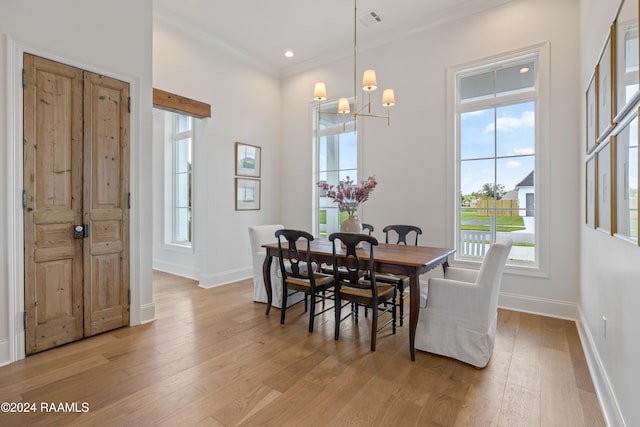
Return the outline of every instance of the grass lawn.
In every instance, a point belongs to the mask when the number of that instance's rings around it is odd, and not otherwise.
[[[472,209],[462,209],[461,216],[461,229],[468,230],[489,231],[490,216],[477,216],[475,207]],[[508,232],[524,230],[525,229],[523,217],[519,216],[497,216],[496,231],[501,232]],[[472,223],[465,223],[466,222],[474,222]]]

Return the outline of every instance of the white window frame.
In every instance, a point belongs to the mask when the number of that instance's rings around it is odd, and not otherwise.
[[[163,246],[169,249],[183,251],[193,253],[193,245],[195,224],[194,213],[194,179],[196,158],[195,153],[195,129],[196,121],[192,116],[168,111],[163,111],[164,115],[164,133],[165,137],[164,154],[164,192],[163,239]],[[190,229],[191,241],[175,241],[176,229],[176,178],[177,174],[176,167],[176,141],[191,137],[191,220]],[[180,115],[189,117],[191,123],[190,130],[178,133],[176,133],[175,128],[176,116]]]
[[[484,101],[473,101],[458,105],[457,78],[459,73],[488,67],[492,64],[510,61],[529,55],[536,55],[538,74],[537,79],[535,136],[535,184],[536,188],[535,205],[535,263],[525,263],[508,261],[505,272],[530,276],[548,277],[549,261],[549,179],[549,158],[548,154],[549,134],[549,81],[550,71],[548,42],[448,68],[447,76],[447,98],[451,104],[447,113],[448,145],[447,155],[453,167],[447,178],[448,199],[447,209],[449,245],[458,249],[460,238],[460,147],[459,142],[460,134],[459,113],[476,109]],[[473,259],[461,256],[456,253],[452,261],[453,265],[471,268],[478,268],[484,258]],[[516,94],[500,96],[506,106],[518,101],[531,100],[531,94]],[[492,104],[492,108],[498,105]]]
[[[359,178],[361,166],[360,152],[361,148],[359,136],[357,134],[357,120],[353,119],[352,116],[345,117],[345,124],[336,123],[335,126],[319,129],[319,125],[318,108],[322,111],[337,111],[338,101],[330,102],[325,102],[320,105],[314,104],[312,108],[313,138],[313,154],[312,181],[313,195],[312,226],[314,236],[319,237],[321,232],[319,215],[320,205],[320,192],[318,186],[320,170],[320,157],[319,153],[320,145],[319,141],[321,137],[331,135],[336,135],[341,133],[356,132],[357,154],[356,176],[350,176],[354,181],[359,182]],[[350,105],[354,105],[354,100],[351,96],[349,100]]]

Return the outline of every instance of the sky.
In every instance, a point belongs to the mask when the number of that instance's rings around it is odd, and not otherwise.
[[[460,129],[461,140],[460,147],[461,171],[460,175],[461,193],[465,195],[480,190],[484,184],[493,182],[495,177],[497,183],[503,185],[506,191],[510,191],[534,169],[535,163],[535,104],[530,102],[461,114]],[[497,156],[497,162],[492,159]]]

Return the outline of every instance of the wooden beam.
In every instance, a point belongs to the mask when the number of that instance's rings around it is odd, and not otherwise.
[[[155,88],[153,90],[153,105],[154,107],[163,109],[178,113],[183,113],[198,118],[207,118],[211,117],[211,106],[208,104]]]

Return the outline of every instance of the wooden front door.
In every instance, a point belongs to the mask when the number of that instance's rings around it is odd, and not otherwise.
[[[126,83],[34,56],[25,54],[24,123],[24,198],[26,353],[34,353],[128,324],[129,318],[128,292],[129,286],[128,196],[129,122],[128,102],[129,89]]]

